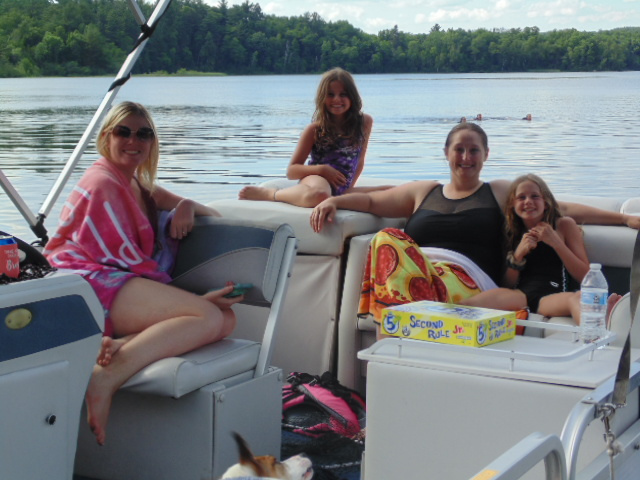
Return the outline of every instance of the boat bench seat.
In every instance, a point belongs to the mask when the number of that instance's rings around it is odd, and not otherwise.
[[[370,240],[375,233],[385,227],[403,227],[403,219],[382,219],[369,214],[339,209],[332,224],[328,224],[320,234],[313,232],[309,224],[310,210],[281,203],[240,200],[221,200],[210,203],[226,217],[285,221],[291,224],[300,242],[290,293],[285,308],[282,333],[276,344],[274,361],[286,371],[300,371],[317,374],[327,370],[333,370],[341,384],[365,393],[366,365],[357,359],[357,352],[371,345],[375,340],[375,326],[371,319],[357,319],[357,310],[363,271]],[[583,228],[586,248],[590,261],[602,263],[611,291],[623,294],[629,290],[629,276],[636,231],[624,226],[585,225]],[[569,195],[558,195],[559,200],[585,204],[608,210],[640,214],[640,199],[622,199]],[[399,183],[382,179],[361,177],[358,185],[374,185]],[[283,179],[274,179],[262,185],[281,188],[297,183]],[[570,324],[574,321],[570,318],[555,318],[554,322]],[[250,333],[245,331],[242,338],[251,338]],[[240,332],[243,327],[252,330],[252,325],[239,326]]]
[[[366,384],[366,363],[357,359],[357,352],[370,346],[375,342],[376,327],[371,318],[357,318],[357,312],[361,279],[364,269],[369,243],[374,234],[367,234],[351,238],[349,242],[349,255],[347,260],[343,293],[338,324],[337,377],[341,383],[364,393]],[[609,283],[609,291],[624,294],[629,291],[630,268],[637,234],[636,230],[623,226],[583,225],[585,247],[590,261],[602,264],[604,273]],[[640,215],[640,198],[626,199],[570,195],[557,195],[558,200],[563,201],[580,203],[612,211]],[[571,317],[553,317],[549,322],[567,325],[576,325]],[[626,322],[621,320],[621,325],[612,325],[612,330],[619,331],[621,337],[628,322],[628,318]],[[555,332],[547,330],[548,335],[567,335],[567,332]],[[529,334],[540,333],[540,329],[530,329]],[[578,289],[579,285],[574,281],[570,287]]]
[[[93,479],[172,480],[199,480],[203,478],[217,478],[237,460],[237,447],[230,432],[239,432],[256,451],[279,457],[281,444],[282,389],[284,378],[281,368],[271,365],[272,355],[296,250],[297,240],[290,225],[198,216],[193,232],[181,242],[173,273],[172,284],[199,294],[224,286],[228,282],[254,284],[241,303],[265,312],[260,339],[227,338],[175,357],[162,359],[144,368],[125,383],[113,398],[105,446],[99,447],[86,425],[80,428],[75,468],[76,475]],[[239,324],[247,319],[235,307],[234,308]]]
[[[404,219],[381,218],[372,214],[347,210],[339,210],[331,224],[327,224],[321,233],[314,232],[309,224],[311,208],[303,208],[279,202],[225,199],[211,202],[209,206],[219,211],[224,218],[262,221],[287,222],[293,229],[299,244],[288,295],[283,310],[282,326],[274,350],[273,362],[282,368],[285,373],[296,371],[319,375],[328,370],[335,371],[335,364],[337,344],[337,325],[343,293],[344,273],[349,253],[350,239],[361,235],[376,232],[386,227],[403,227]],[[255,338],[258,329],[250,322],[239,322],[234,334],[248,339]],[[264,182],[263,186],[280,188],[294,185],[298,182],[285,179],[276,179]],[[357,184],[369,186],[395,183],[372,178],[362,179]]]
[[[172,284],[198,294],[203,294],[215,287],[222,287],[228,279],[232,278],[238,283],[251,283],[255,286],[245,296],[244,303],[268,306],[275,294],[287,238],[294,235],[290,227],[284,223],[274,228],[227,219],[221,220],[200,217],[196,226],[196,233],[183,240],[173,273],[174,280]],[[168,396],[177,398],[207,385],[256,369],[262,343],[245,339],[223,339],[177,357],[163,359],[152,364],[136,374],[123,385],[122,389],[134,392]],[[211,229],[210,233],[203,233],[202,229]]]
[[[609,292],[624,295],[630,290],[630,274],[634,248],[638,232],[625,226],[581,225],[584,233],[584,241],[590,263],[600,263],[604,274],[608,281]],[[560,194],[558,200],[585,204],[607,210],[616,211],[628,214],[640,215],[640,198],[621,199]],[[628,329],[630,319],[625,319],[621,313],[622,309],[618,309],[618,314],[611,317],[614,323],[609,328],[619,334],[614,344],[618,344],[623,341],[623,337]],[[564,325],[576,325],[572,317],[553,317],[543,320],[553,323]],[[564,332],[554,332],[550,329],[545,331],[547,336],[567,336],[572,334]],[[581,286],[571,278],[570,289],[578,290]]]
[[[150,365],[128,380],[121,388],[126,391],[178,398],[213,383],[219,382],[246,372],[253,372],[257,365],[261,344],[253,341],[242,339],[224,339],[218,342],[200,348],[177,357],[165,358]]]
[[[209,206],[218,210],[224,218],[279,222],[286,221],[293,229],[299,241],[298,254],[341,256],[344,253],[350,238],[358,235],[375,232],[390,226],[399,227],[405,224],[403,219],[382,218],[372,214],[348,210],[337,210],[333,223],[326,223],[321,233],[314,232],[310,225],[310,217],[312,209],[299,207],[280,202],[240,200],[234,199],[224,199],[211,202]],[[263,183],[261,186],[280,189],[296,185],[297,181],[285,179],[275,179]],[[386,181],[370,178],[360,178],[358,185],[369,186],[395,183],[391,181]]]

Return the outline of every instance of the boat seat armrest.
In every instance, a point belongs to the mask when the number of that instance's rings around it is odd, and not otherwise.
[[[172,284],[197,294],[203,294],[211,290],[225,286],[228,280],[237,283],[251,283],[254,287],[245,294],[243,303],[260,306],[269,306],[274,298],[287,240],[294,237],[293,229],[287,224],[274,224],[214,217],[197,217],[195,225],[191,233],[181,241],[174,268]]]

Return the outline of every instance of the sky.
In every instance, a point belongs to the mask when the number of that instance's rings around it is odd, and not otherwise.
[[[368,33],[375,34],[382,30],[391,29],[397,24],[399,30],[408,33],[428,33],[433,25],[438,24],[445,30],[461,28],[465,30],[538,27],[542,32],[572,28],[582,31],[598,31],[630,26],[640,27],[640,0],[322,0],[315,2],[299,0],[249,0],[260,5],[263,13],[281,16],[295,16],[316,12],[326,21],[346,20],[352,25]],[[245,0],[227,0],[228,5],[242,4]],[[207,4],[218,5],[220,0],[204,0]]]

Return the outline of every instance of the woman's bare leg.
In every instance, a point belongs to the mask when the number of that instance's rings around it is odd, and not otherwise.
[[[286,203],[297,206],[309,208],[315,207],[324,200],[331,196],[331,188],[327,180],[320,176],[316,175],[311,175],[304,178],[296,185],[278,190],[275,188],[268,188],[256,186],[248,186],[243,188],[239,193],[239,198],[249,200],[274,201]]]
[[[608,298],[607,305],[607,312],[606,321],[607,327],[609,330],[610,326],[610,318],[611,312],[614,306],[622,299],[622,295],[620,295],[616,293],[612,293]]]
[[[571,316],[574,320],[576,325],[580,325],[581,318],[580,297],[580,292],[563,292],[546,296],[541,299],[539,304],[538,313],[548,317],[559,316]],[[611,310],[615,304],[620,300],[621,296],[613,292],[608,298],[607,303],[607,312],[606,317],[607,325]]]
[[[571,316],[578,326],[580,323],[580,296],[579,292],[562,292],[560,293],[552,294],[541,298],[539,304],[537,313],[546,317],[563,316]]]
[[[380,185],[378,186],[363,186],[357,187],[359,186],[349,188],[343,193],[366,193],[383,190],[387,190],[392,188],[397,185]]]
[[[157,360],[181,354],[222,338],[230,333],[235,325],[235,316],[231,310],[220,310],[217,306],[203,298],[180,289],[143,278],[133,278],[126,283],[117,295],[111,310],[111,317],[116,334],[130,338],[111,354],[110,362],[106,366],[95,364],[87,391],[86,398],[89,424],[99,444],[105,444],[106,428],[112,397],[119,387],[141,369]]]
[[[508,310],[515,311],[527,307],[526,297],[522,291],[514,289],[504,288],[494,288],[496,289],[487,290],[478,294],[463,300],[459,303],[463,305],[502,310]]]

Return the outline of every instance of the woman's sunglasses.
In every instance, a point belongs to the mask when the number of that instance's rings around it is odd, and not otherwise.
[[[152,128],[147,127],[143,127],[133,132],[129,127],[121,125],[117,125],[112,129],[112,133],[117,137],[128,139],[134,132],[138,140],[143,141],[152,141],[155,137],[155,133]]]

